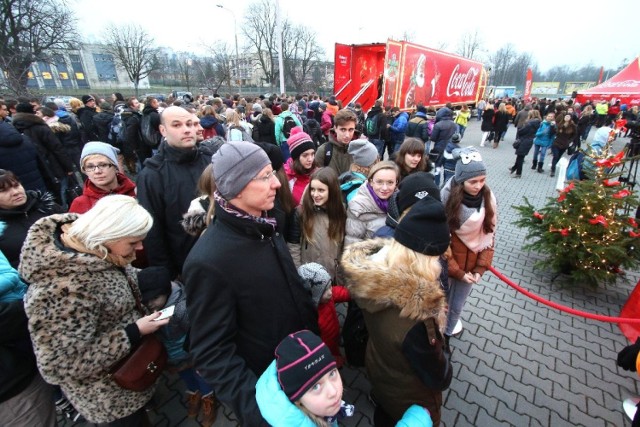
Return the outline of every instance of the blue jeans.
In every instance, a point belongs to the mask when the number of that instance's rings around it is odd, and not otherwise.
[[[467,298],[471,291],[473,284],[469,284],[460,280],[449,278],[449,291],[447,296],[449,308],[447,318],[447,322],[445,330],[445,335],[451,335],[459,319]]]
[[[552,146],[552,151],[553,157],[551,166],[551,170],[555,172],[556,166],[559,160],[560,160],[567,149],[561,149],[554,146]]]
[[[539,145],[534,145],[534,151],[533,160],[536,161],[537,159],[538,167],[542,168],[547,151],[548,151],[548,147],[544,147]]]
[[[481,121],[482,119],[483,110],[479,108],[477,110],[477,121]]]
[[[460,134],[461,140],[464,135],[465,129],[466,131],[466,126],[465,126],[458,124],[458,133]]]
[[[369,139],[370,142],[375,146],[377,150],[379,155],[379,159],[382,160],[384,156],[385,146],[385,141],[380,139]]]
[[[192,391],[200,391],[202,396],[204,396],[213,392],[212,387],[198,374],[194,368],[188,368],[178,372],[180,377],[186,385],[187,390]]]

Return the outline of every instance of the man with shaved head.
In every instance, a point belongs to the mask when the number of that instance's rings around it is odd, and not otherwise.
[[[197,183],[203,171],[210,162],[210,156],[199,151],[196,146],[197,130],[197,121],[192,113],[181,107],[171,106],[161,112],[159,130],[163,137],[157,154],[145,161],[145,168],[140,172],[137,182],[138,191],[137,195],[141,205],[151,213],[154,219],[154,224],[143,243],[150,266],[164,266],[170,269],[173,277],[180,276],[185,259],[196,239],[185,232],[181,225],[182,215],[186,213],[192,199],[196,197]]]

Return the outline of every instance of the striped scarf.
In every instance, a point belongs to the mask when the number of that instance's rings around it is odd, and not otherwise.
[[[230,214],[238,218],[247,219],[260,224],[267,224],[273,227],[274,231],[277,226],[277,222],[275,218],[269,217],[266,216],[267,212],[263,212],[263,216],[259,217],[252,215],[233,205],[223,198],[221,194],[217,191],[214,192],[214,199],[219,206],[225,211]]]

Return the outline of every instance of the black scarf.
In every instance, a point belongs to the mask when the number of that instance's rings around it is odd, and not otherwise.
[[[463,197],[462,204],[470,208],[474,208],[478,210],[481,208],[483,197],[483,192],[479,192],[476,196],[469,195],[468,193],[464,192],[463,193]]]

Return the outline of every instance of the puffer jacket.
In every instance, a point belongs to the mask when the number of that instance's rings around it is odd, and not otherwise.
[[[133,345],[125,329],[139,318],[130,282],[138,293],[135,270],[130,267],[123,269],[94,255],[61,248],[60,227],[75,220],[78,214],[52,215],[39,221],[31,229],[23,248],[19,272],[30,285],[25,298],[25,310],[39,370],[46,382],[59,385],[74,407],[91,423],[106,423],[131,415],[147,403],[155,391],[154,385],[142,393],[123,389],[107,376],[108,369],[130,352]]]
[[[544,120],[539,127],[535,135],[534,144],[543,147],[550,147],[555,139],[555,122],[549,122]]]
[[[275,361],[274,360],[261,375],[256,384],[256,399],[262,416],[272,427],[315,427],[316,425],[311,419],[294,404],[292,403],[282,389],[278,381],[278,375]],[[338,427],[337,421],[331,424],[332,427]]]
[[[111,111],[102,111],[92,116],[92,120],[93,130],[97,137],[97,141],[108,143],[108,139],[110,131],[112,121],[114,117],[114,113]]]
[[[362,311],[369,334],[365,362],[372,386],[372,392],[383,409],[393,418],[399,420],[413,403],[429,409],[435,425],[439,424],[442,393],[450,384],[452,373],[451,363],[436,347],[430,344],[425,323],[433,319],[442,342],[441,329],[446,323],[446,298],[439,281],[439,271],[429,279],[427,274],[417,275],[406,268],[399,266],[391,269],[386,266],[386,262],[376,258],[382,257],[393,242],[388,239],[376,239],[354,244],[346,248],[341,261],[346,275],[346,286]]]
[[[377,230],[385,225],[387,213],[380,209],[371,195],[368,188],[368,184],[364,184],[359,187],[355,196],[348,204],[346,228],[345,245],[346,246],[356,242],[372,238]]]

